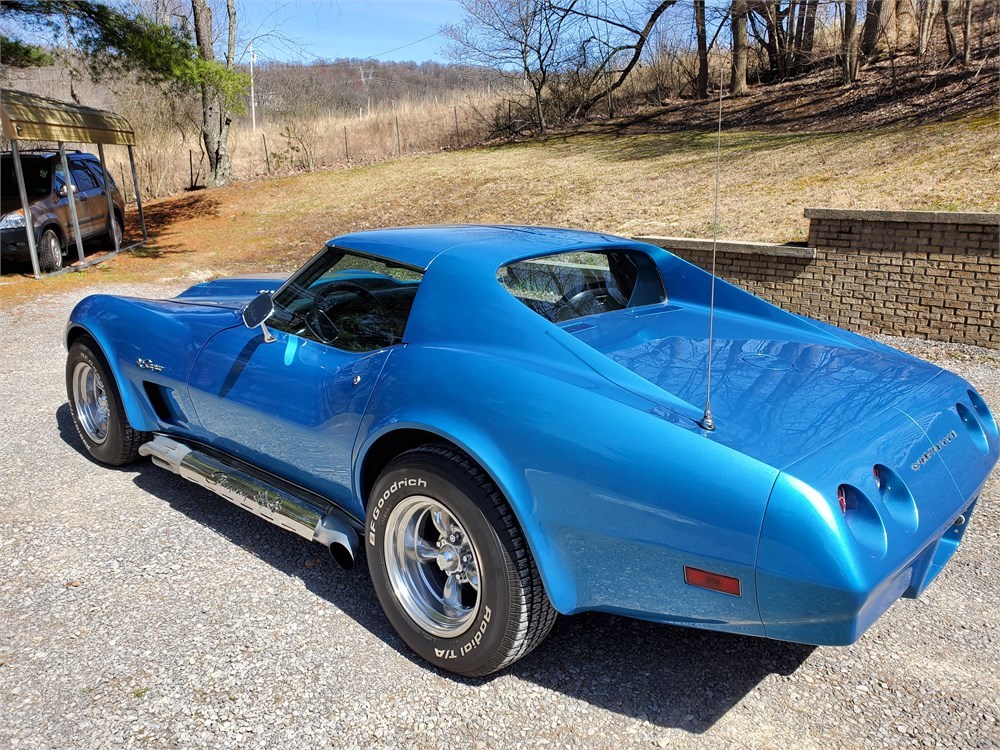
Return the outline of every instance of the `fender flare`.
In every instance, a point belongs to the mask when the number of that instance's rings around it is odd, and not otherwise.
[[[95,352],[112,373],[129,425],[135,430],[142,432],[159,430],[158,420],[149,407],[146,399],[136,393],[131,381],[124,375],[119,357],[109,344],[108,339],[97,320],[91,319],[91,324],[86,326],[74,320],[75,312],[66,329],[64,340],[67,351],[75,340],[82,335],[87,335],[97,343],[99,351]]]
[[[454,445],[465,453],[487,473],[508,502],[527,541],[542,580],[543,586],[554,608],[562,614],[575,610],[577,599],[576,585],[570,568],[562,558],[561,551],[549,544],[530,511],[535,501],[523,473],[509,463],[503,452],[489,436],[467,421],[448,413],[413,413],[388,417],[373,425],[363,437],[359,435],[353,466],[354,493],[364,509],[368,500],[362,496],[362,470],[372,447],[385,437],[404,430],[416,430],[434,435]]]

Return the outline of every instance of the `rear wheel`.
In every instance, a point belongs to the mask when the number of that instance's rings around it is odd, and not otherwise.
[[[122,223],[117,213],[112,213],[109,223],[109,227],[106,235],[109,242],[113,248],[121,248],[123,237]]]
[[[51,229],[47,229],[42,233],[37,247],[37,251],[40,271],[51,272],[60,269],[63,264],[63,257],[61,244],[58,235]]]
[[[67,359],[66,370],[67,391],[74,424],[80,437],[91,456],[101,463],[117,466],[131,463],[139,457],[138,448],[150,439],[150,435],[133,429],[128,423],[117,386],[96,343],[88,336],[81,336],[71,345]]]
[[[370,499],[366,526],[369,568],[376,592],[390,622],[408,645],[423,658],[440,668],[466,676],[481,676],[504,668],[534,649],[550,631],[556,614],[548,599],[526,541],[506,501],[486,474],[464,455],[445,446],[425,446],[402,454],[388,465],[377,480]]]

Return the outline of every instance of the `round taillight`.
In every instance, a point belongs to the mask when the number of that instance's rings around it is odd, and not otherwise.
[[[877,509],[870,499],[858,488],[852,485],[843,484],[837,487],[837,498],[848,529],[855,539],[873,558],[880,559],[886,554],[887,546],[886,529]]]

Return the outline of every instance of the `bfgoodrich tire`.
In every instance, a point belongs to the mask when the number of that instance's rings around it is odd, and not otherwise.
[[[536,565],[509,506],[489,477],[464,455],[445,446],[432,445],[411,450],[394,459],[380,474],[369,499],[366,528],[366,549],[373,584],[386,615],[400,636],[418,655],[439,668],[465,676],[482,676],[504,668],[534,649],[550,631],[556,615],[543,588]]]
[[[133,429],[128,422],[117,385],[100,349],[91,337],[85,335],[75,340],[69,350],[66,367],[67,392],[74,425],[87,450],[94,459],[101,463],[114,466],[124,465],[139,459],[138,448],[150,439],[150,435]]]

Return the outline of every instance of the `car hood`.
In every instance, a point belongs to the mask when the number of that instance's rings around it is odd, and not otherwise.
[[[809,454],[905,400],[908,395],[942,372],[938,367],[849,332],[771,308],[765,316],[716,310],[713,348],[711,409],[717,428],[710,437],[780,469]],[[588,317],[563,326],[568,333],[663,392],[700,412],[704,405],[708,380],[708,314],[704,307],[671,305]],[[690,417],[692,408],[683,410]]]
[[[191,304],[206,305],[241,310],[255,297],[264,292],[272,292],[278,289],[287,278],[287,274],[276,273],[225,278],[194,285],[173,299],[177,302]]]

